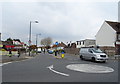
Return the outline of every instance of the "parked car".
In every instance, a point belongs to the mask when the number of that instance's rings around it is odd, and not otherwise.
[[[87,48],[83,47],[85,48],[81,48],[79,53],[80,57],[81,60],[85,59],[94,61],[95,63],[95,61],[106,62],[108,60],[108,56],[98,48]]]
[[[40,49],[39,47],[37,50],[37,53],[41,53],[42,51],[41,47]]]
[[[54,52],[54,49],[48,49],[48,53],[51,54],[55,53]]]

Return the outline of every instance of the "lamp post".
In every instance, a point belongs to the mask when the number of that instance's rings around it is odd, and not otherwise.
[[[38,50],[37,45],[38,35],[42,35],[40,34],[36,34],[36,55],[37,53],[37,48]]]
[[[36,34],[36,48],[37,46],[38,35],[42,35],[40,34]]]
[[[31,23],[38,23],[38,21],[30,21],[30,26],[29,37],[29,55],[30,57],[30,52],[31,40]]]

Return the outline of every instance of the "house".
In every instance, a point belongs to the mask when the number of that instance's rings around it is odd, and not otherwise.
[[[120,0],[118,3],[118,15],[120,15]],[[120,17],[118,17],[118,21],[120,22]],[[119,50],[118,53],[119,52],[120,52]],[[120,26],[119,25],[119,27],[120,27]],[[119,47],[118,46],[118,48],[119,48]],[[120,53],[119,53],[119,54],[120,54]]]
[[[104,48],[104,51],[114,51],[112,53],[120,54],[120,22],[106,21],[102,24],[102,25],[98,32],[97,31],[96,38],[96,45],[100,46],[103,50]]]
[[[76,43],[71,43],[71,48],[76,48]]]
[[[64,48],[76,48],[76,43],[71,43],[71,42]]]
[[[66,47],[65,43],[62,42],[57,45],[54,45],[51,47],[56,49],[57,47],[58,50],[63,49]]]
[[[79,54],[79,50],[81,49],[75,47],[77,46],[76,43],[77,42],[73,42],[72,44],[71,40],[67,47],[64,48],[66,49],[64,49],[66,53],[78,55]]]
[[[66,47],[66,44],[62,42],[58,44],[58,47],[64,47],[62,48]]]
[[[2,41],[2,45],[4,49],[9,50],[9,49],[16,50],[25,51],[26,47],[26,43],[25,45],[23,41],[22,43],[19,39],[13,39],[13,40],[10,38],[5,41]]]
[[[0,42],[1,40],[1,32],[0,34]]]
[[[76,44],[76,48],[87,47],[95,46],[96,44],[96,40],[90,39],[84,39],[86,40],[76,41],[77,46]]]

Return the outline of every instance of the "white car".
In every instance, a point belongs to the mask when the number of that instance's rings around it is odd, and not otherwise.
[[[48,49],[48,53],[51,54],[55,53],[54,52],[54,49]]]
[[[42,51],[41,47],[40,49],[39,47],[37,50],[38,53],[41,53]]]
[[[108,60],[108,56],[99,49],[97,48],[81,48],[79,54],[80,54],[80,58],[83,60],[84,59],[95,61],[106,62]]]

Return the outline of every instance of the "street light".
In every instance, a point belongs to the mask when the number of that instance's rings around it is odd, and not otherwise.
[[[42,35],[40,34],[36,34],[36,48],[37,46],[38,35]]]
[[[30,51],[31,39],[31,23],[38,23],[38,21],[30,21],[30,26],[29,37],[29,57],[30,55]]]
[[[40,34],[36,34],[36,55],[37,53],[37,48],[38,50],[37,45],[38,35],[42,35]]]

